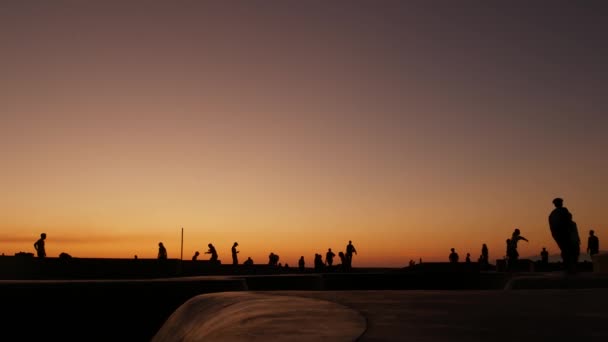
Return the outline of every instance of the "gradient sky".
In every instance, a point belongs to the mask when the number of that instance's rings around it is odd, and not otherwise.
[[[314,253],[343,250],[349,239],[357,248],[354,266],[405,266],[410,259],[446,261],[450,247],[477,260],[483,242],[488,244],[492,261],[504,255],[505,240],[517,226],[531,243],[520,242],[520,255],[537,255],[543,246],[558,254],[546,223],[553,198],[560,195],[573,213],[586,246],[587,230],[595,228],[603,250],[608,244],[608,219],[603,203],[608,192],[608,43],[608,11],[603,1],[164,1],[0,1],[0,252],[10,255],[20,251],[33,252],[33,244],[41,232],[47,232],[47,254],[56,257],[63,251],[77,257],[155,258],[159,240],[164,242],[170,258],[179,258],[181,226],[185,231],[184,258],[213,242],[223,262],[229,262],[232,242],[239,241],[242,261],[248,256],[263,264],[271,251],[281,256],[281,262],[296,265],[300,254],[312,265]]]

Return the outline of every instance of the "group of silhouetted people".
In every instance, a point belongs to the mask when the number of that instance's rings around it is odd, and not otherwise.
[[[552,202],[555,207],[551,212],[548,218],[550,231],[561,252],[561,256],[566,270],[571,273],[576,271],[576,267],[580,253],[580,239],[577,225],[568,209],[564,207],[562,198],[555,198]],[[506,240],[506,254],[507,268],[512,270],[516,269],[519,258],[518,247],[518,241],[530,242],[521,233],[520,228],[515,228],[510,238]],[[336,255],[330,247],[325,254],[325,262],[321,254],[315,253],[314,262],[314,270],[319,271],[334,267],[334,259]],[[340,251],[338,255],[340,262],[339,266],[344,270],[352,270],[352,256],[357,254],[357,250],[349,240],[345,253]],[[590,229],[587,244],[587,252],[591,256],[599,253],[599,240],[594,231]],[[46,258],[46,252],[45,245],[46,233],[41,233],[39,239],[33,244],[38,258]],[[483,267],[489,266],[489,254],[487,246],[484,242],[478,262]],[[209,243],[205,254],[210,254],[210,261],[218,262],[218,254],[213,244]],[[167,251],[163,243],[159,241],[158,248],[158,260],[167,260]],[[233,265],[238,265],[238,243],[234,242],[231,251]],[[272,266],[279,266],[279,256],[271,251],[268,264]],[[459,263],[459,256],[454,247],[448,257],[451,263]],[[541,263],[548,264],[549,254],[544,246],[541,255]],[[298,263],[299,270],[305,270],[304,256],[300,256]],[[243,265],[253,265],[253,261],[249,256]],[[200,254],[197,250],[191,259],[197,261]],[[465,263],[471,263],[470,253],[467,253]],[[414,265],[411,260],[410,266]]]

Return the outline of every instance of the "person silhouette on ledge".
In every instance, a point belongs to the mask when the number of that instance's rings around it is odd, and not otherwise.
[[[587,246],[587,251],[590,256],[592,256],[599,253],[599,240],[597,236],[595,234],[593,229],[589,231],[589,234]]]
[[[243,265],[248,266],[253,266],[254,263],[251,257],[248,257],[244,263],[243,264]]]
[[[218,255],[214,246],[212,245],[214,244],[209,243],[208,246],[208,251],[204,253],[207,254],[211,254],[210,258],[209,260],[214,262],[218,260]]]
[[[487,267],[489,264],[489,253],[487,245],[484,243],[482,246],[480,262],[481,263],[483,267]]]
[[[333,264],[333,260],[335,256],[335,253],[332,252],[331,248],[329,248],[326,254],[326,263],[330,268]]]
[[[194,261],[198,260],[199,255],[200,255],[199,251],[196,251],[192,257],[192,261]]]
[[[540,252],[541,258],[541,263],[546,266],[549,262],[549,254],[545,247],[543,247],[541,253]]]
[[[346,251],[345,255],[346,257],[347,269],[352,269],[352,260],[353,254],[357,255],[357,252],[355,246],[351,243],[353,242],[349,240],[349,242],[347,246],[346,247]]]
[[[40,235],[40,239],[39,239],[34,243],[34,247],[37,253],[37,257],[42,259],[46,257],[45,244],[46,237],[46,233],[41,233]]]
[[[167,258],[167,251],[165,247],[162,242],[159,242],[158,246],[158,259],[161,260],[166,260]]]
[[[459,255],[455,252],[455,248],[451,248],[451,253],[449,255],[449,259],[450,263],[458,263],[459,259]]]
[[[301,256],[298,262],[299,271],[302,272],[305,270],[305,263],[304,256]]]
[[[563,198],[555,198],[552,202],[555,207],[551,212],[548,220],[551,234],[561,251],[561,254],[565,269],[567,273],[576,273],[576,268],[580,252],[580,239],[578,233],[578,229],[576,224],[573,220],[572,215],[568,209],[563,206]]]
[[[238,257],[237,255],[239,252],[236,248],[238,245],[237,241],[236,243],[235,241],[231,249],[231,250],[233,265],[238,265]]]
[[[465,260],[466,263],[469,264],[471,263],[470,254],[471,253],[467,253]]]

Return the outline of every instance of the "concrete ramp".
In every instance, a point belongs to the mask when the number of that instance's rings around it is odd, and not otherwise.
[[[270,295],[248,292],[227,292],[225,293],[213,293],[196,296],[182,305],[173,313],[154,337],[152,342],[195,341],[329,341],[335,342],[344,341],[354,341],[363,334],[366,328],[366,319],[356,311],[340,304],[320,299],[280,295]]]

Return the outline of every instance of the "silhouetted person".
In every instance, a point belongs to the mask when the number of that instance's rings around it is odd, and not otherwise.
[[[269,262],[268,264],[272,266],[278,266],[279,260],[279,256],[276,254],[272,252],[269,255]]]
[[[136,255],[134,255],[134,260],[137,260],[138,258],[138,256]]]
[[[347,267],[348,269],[352,269],[352,262],[353,252],[356,256],[357,252],[356,249],[352,243],[353,242],[349,240],[349,242],[347,246],[346,247],[346,253],[345,253],[347,265],[349,265]]]
[[[415,265],[415,263],[413,259],[412,258],[409,262],[409,267],[414,267]]]
[[[599,241],[598,237],[594,234],[594,230],[590,230],[589,233],[588,241],[587,246],[587,251],[590,256],[592,256],[599,253]]]
[[[331,248],[329,248],[326,254],[326,263],[330,268],[333,264],[333,260],[335,256],[335,253],[332,252]]]
[[[208,251],[204,253],[207,254],[211,254],[209,261],[214,261],[214,262],[218,260],[218,255],[214,246],[212,245],[214,244],[209,243],[208,246]]]
[[[301,256],[299,260],[298,259],[298,263],[299,271],[303,272],[305,269],[305,263],[304,256]]]
[[[348,270],[348,266],[345,254],[341,251],[338,254],[338,255],[340,259],[341,264],[341,268],[344,270]]]
[[[470,253],[467,253],[465,260],[465,262],[469,264],[470,262],[471,264]]]
[[[200,255],[199,251],[196,251],[192,257],[193,262],[194,261],[198,260],[199,255]]]
[[[158,248],[158,259],[161,260],[166,260],[167,258],[167,253],[166,249],[161,241],[160,243],[159,241]]]
[[[236,248],[238,245],[237,241],[236,243],[235,241],[231,249],[233,265],[238,265],[238,258],[237,254],[239,253]]]
[[[314,262],[314,268],[316,272],[320,272],[323,271],[324,264],[322,259],[322,255],[317,253],[315,253]]]
[[[482,246],[481,255],[481,259],[480,261],[484,267],[488,266],[489,264],[489,253],[487,245],[484,243]]]
[[[456,253],[454,248],[451,248],[451,253],[449,255],[449,261],[452,263],[457,263],[459,260],[459,255]]]
[[[46,233],[41,233],[40,235],[40,239],[39,239],[34,243],[34,247],[37,253],[37,257],[40,258],[45,258],[46,256],[45,245]]]
[[[518,262],[518,260],[519,254],[517,249],[518,247],[518,241],[522,240],[528,242],[528,241],[525,237],[521,236],[521,232],[517,227],[513,232],[510,241],[510,246],[507,247],[507,254],[509,262],[509,266],[513,267],[514,268]]]
[[[540,254],[541,256],[541,263],[544,265],[548,265],[549,261],[549,254],[545,247],[544,246]]]
[[[243,264],[243,265],[248,266],[252,266],[254,264],[252,259],[250,258],[252,257],[248,257],[246,261]]]
[[[565,268],[568,273],[572,273],[576,272],[576,266],[578,262],[578,258],[580,253],[580,240],[576,223],[572,220],[572,215],[567,208],[563,206],[563,199],[559,198],[556,198],[552,201],[555,207],[549,215],[549,223],[551,234],[561,251],[562,258]]]
[[[59,259],[65,260],[69,260],[73,258],[72,257],[70,254],[63,252],[61,254],[60,252]]]

